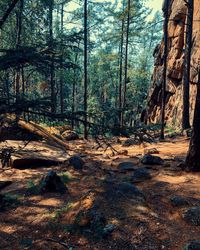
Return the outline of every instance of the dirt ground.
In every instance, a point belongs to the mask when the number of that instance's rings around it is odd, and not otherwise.
[[[200,240],[200,227],[190,225],[183,220],[182,215],[184,210],[200,200],[200,174],[183,172],[178,165],[185,158],[189,141],[180,137],[169,141],[139,146],[123,147],[119,144],[112,144],[117,151],[128,150],[128,156],[126,152],[113,156],[110,151],[95,150],[93,142],[78,141],[70,143],[70,147],[75,150],[69,154],[77,153],[82,154],[86,163],[82,171],[76,171],[64,164],[59,166],[48,168],[25,169],[21,170],[8,168],[0,172],[0,181],[11,180],[12,184],[0,191],[16,200],[15,204],[0,212],[0,249],[35,249],[49,250],[54,249],[115,249],[125,250],[123,249],[154,250],[160,249],[181,250],[190,240]],[[164,159],[164,164],[148,167],[153,178],[134,184],[141,190],[145,197],[145,202],[139,202],[125,195],[117,196],[114,191],[115,185],[122,182],[131,183],[131,177],[134,171],[119,171],[118,164],[127,161],[134,163],[137,169],[145,166],[138,160],[144,154],[144,148],[156,148],[159,152],[159,156]],[[33,187],[50,169],[65,177],[68,190],[66,194],[47,193],[42,195],[25,195],[28,188]],[[78,226],[73,231],[72,225],[77,214],[83,213],[94,208],[94,206],[98,207],[98,211],[101,211],[106,219],[106,224],[111,224],[115,226],[114,230],[107,237],[98,237],[95,230],[86,228],[88,217],[84,216],[77,222]],[[192,199],[192,204],[179,207],[173,206],[170,199],[175,195],[180,195]]]

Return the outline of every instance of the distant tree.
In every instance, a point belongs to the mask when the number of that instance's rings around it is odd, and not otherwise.
[[[56,112],[56,95],[55,78],[54,73],[55,75],[54,60],[54,56],[52,52],[51,58],[52,56],[52,61],[50,67],[50,80],[49,78],[51,89],[51,112],[54,113]],[[48,44],[51,51],[53,51],[54,42],[53,31],[53,16],[54,4],[54,0],[48,0],[48,13],[49,31]]]
[[[123,97],[122,93],[123,75],[123,52],[124,36],[124,30],[125,18],[124,14],[122,14],[121,23],[121,36],[119,50],[119,94],[118,92],[119,100],[119,123],[121,127],[123,124],[122,107],[123,106],[122,103]]]
[[[63,37],[64,29],[64,5],[65,5],[63,1],[61,4],[61,15],[60,26],[61,44],[60,48],[61,50],[61,54],[60,71],[61,71],[60,74],[60,106],[61,114],[65,113],[64,112],[64,104],[63,87],[63,82],[64,78],[63,71],[63,45],[64,41]]]

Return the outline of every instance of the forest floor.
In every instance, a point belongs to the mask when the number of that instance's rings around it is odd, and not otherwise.
[[[0,181],[9,180],[13,183],[1,191],[16,200],[15,204],[0,213],[0,249],[40,249],[44,250],[57,249],[114,249],[126,250],[124,249],[153,250],[161,249],[180,250],[191,240],[200,240],[200,227],[188,224],[182,217],[183,212],[190,207],[200,205],[200,174],[185,172],[178,166],[185,156],[188,148],[189,141],[183,137],[179,137],[165,141],[141,146],[123,147],[119,144],[111,144],[116,149],[129,151],[113,156],[110,151],[95,150],[93,141],[86,142],[82,140],[70,142],[70,147],[74,149],[72,153],[84,155],[85,166],[82,171],[76,171],[71,167],[64,165],[47,168],[26,169],[22,170],[10,168],[0,171]],[[25,195],[28,188],[34,185],[43,176],[50,170],[54,170],[65,178],[68,191],[65,195],[51,193],[32,195]],[[135,170],[123,171],[119,170],[119,162],[133,162],[135,169],[147,167],[152,177],[132,184],[131,178]],[[144,149],[155,148],[159,151],[159,156],[164,160],[164,164],[147,166],[143,165],[139,159],[144,154]],[[141,194],[132,197],[129,192],[129,186],[118,188],[121,183],[129,183],[141,190]],[[188,201],[184,204],[173,204],[171,198],[175,196],[182,196]]]

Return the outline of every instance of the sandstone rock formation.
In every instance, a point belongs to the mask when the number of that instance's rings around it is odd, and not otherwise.
[[[180,127],[182,118],[182,106],[183,108],[182,99],[182,84],[183,68],[185,44],[185,31],[187,15],[187,8],[184,0],[171,0],[170,7],[169,28],[168,26],[169,40],[168,69],[167,71],[166,116],[167,125],[174,127]],[[148,122],[153,123],[160,123],[161,97],[162,74],[163,68],[163,55],[164,45],[163,41],[157,46],[154,52],[155,64],[152,80],[152,86],[149,93],[147,115]],[[190,105],[191,121],[192,123],[196,94],[196,86],[198,74],[197,70],[200,63],[200,0],[194,0],[194,13],[193,36],[193,40],[191,64],[191,72]]]

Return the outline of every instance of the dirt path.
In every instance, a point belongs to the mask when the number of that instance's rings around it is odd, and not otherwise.
[[[117,184],[129,182],[132,186],[131,177],[134,171],[128,171],[120,172],[118,167],[119,163],[128,161],[133,163],[137,169],[143,167],[138,158],[143,154],[145,148],[138,146],[124,148],[119,145],[114,145],[117,150],[128,150],[128,155],[123,155],[110,156],[111,152],[95,151],[92,142],[86,144],[83,140],[70,144],[80,153],[85,154],[84,158],[86,163],[83,171],[76,171],[64,165],[50,168],[56,171],[65,179],[69,192],[63,195],[53,193],[25,196],[28,187],[33,187],[38,180],[50,170],[46,168],[28,169],[24,170],[8,169],[0,173],[0,180],[12,180],[14,183],[1,191],[15,200],[15,204],[0,213],[0,249],[80,249],[128,249],[155,250],[160,249],[181,250],[186,243],[192,240],[200,240],[200,227],[190,225],[183,220],[182,213],[188,207],[194,205],[200,205],[200,174],[192,174],[181,171],[177,166],[185,156],[188,146],[188,141],[183,138],[178,138],[168,142],[146,145],[146,148],[158,148],[159,154],[165,161],[162,166],[154,166],[148,167],[152,178],[135,184],[145,197],[145,201],[142,197],[134,198],[130,197],[128,193],[116,192]],[[176,195],[183,196],[189,199],[192,203],[179,207],[173,206],[170,199]],[[99,236],[98,228],[102,224],[115,226],[112,232],[106,237]]]

